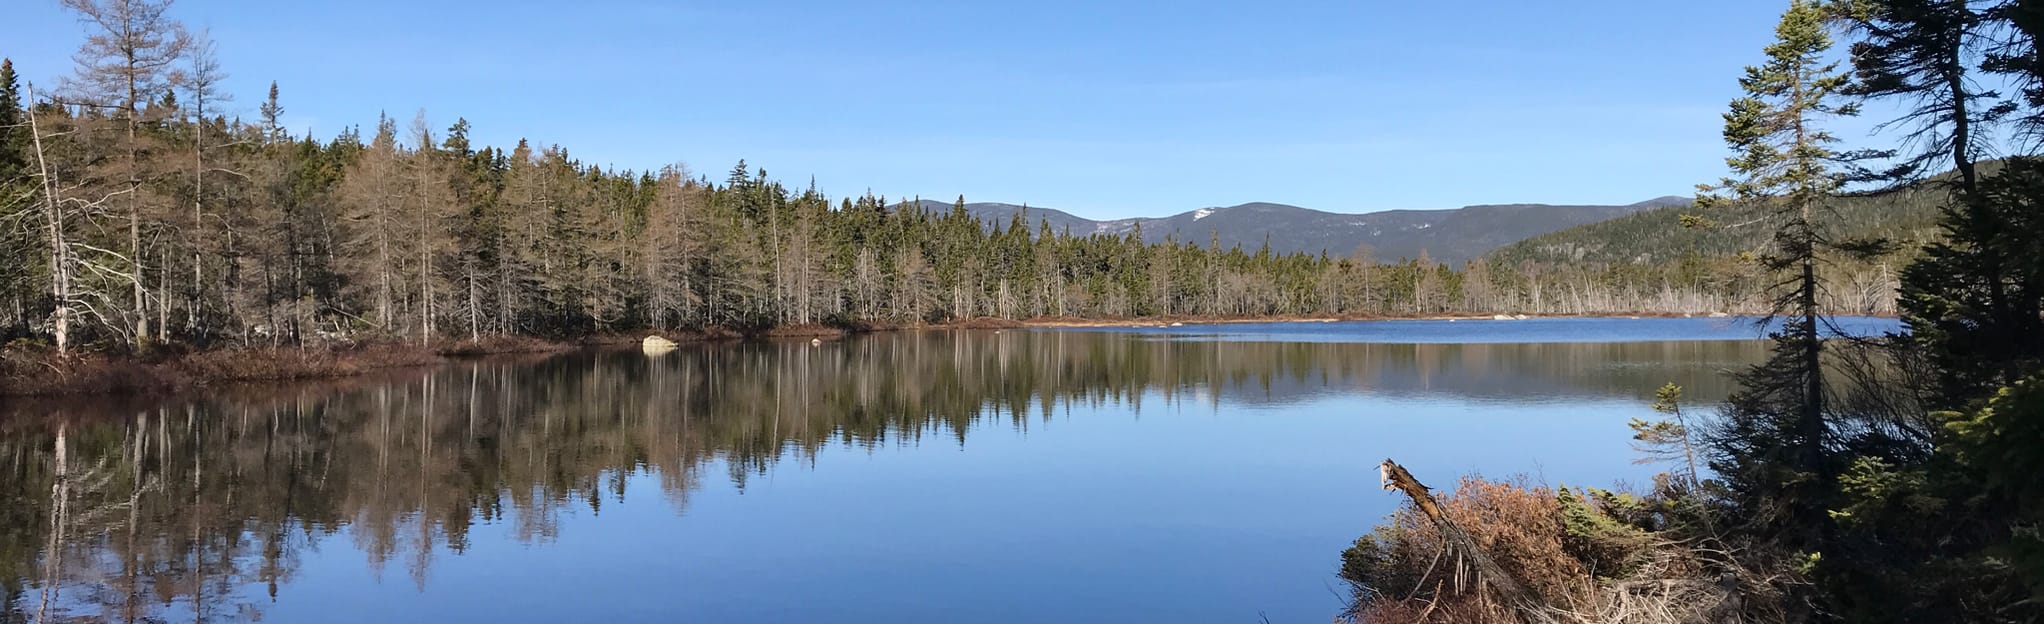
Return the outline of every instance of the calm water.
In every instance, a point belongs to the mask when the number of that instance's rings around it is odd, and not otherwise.
[[[1672,380],[1706,403],[1729,392],[1720,372],[1761,358],[1753,327],[1717,318],[1348,323],[877,335],[824,344],[760,343],[688,348],[656,358],[629,352],[470,363],[317,386],[277,388],[159,404],[7,404],[0,421],[0,623],[78,617],[89,621],[782,622],[1324,622],[1339,609],[1338,553],[1397,503],[1376,484],[1375,463],[1392,456],[1437,486],[1470,472],[1599,485],[1644,478],[1652,468],[1632,465],[1625,420],[1647,415],[1650,391]]]

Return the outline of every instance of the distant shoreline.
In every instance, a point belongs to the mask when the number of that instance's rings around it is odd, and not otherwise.
[[[830,326],[799,325],[744,332],[721,328],[694,330],[662,330],[594,335],[573,339],[547,339],[518,336],[485,336],[477,340],[443,340],[427,345],[394,341],[370,341],[298,347],[290,346],[235,347],[206,350],[162,350],[145,354],[90,352],[58,357],[52,353],[17,347],[0,350],[0,396],[159,395],[235,385],[255,385],[353,377],[381,370],[436,366],[465,359],[512,354],[547,354],[585,349],[615,349],[636,347],[647,337],[657,336],[681,345],[750,340],[838,340],[851,335],[905,331],[971,331],[1021,329],[1149,328],[1271,323],[1321,323],[1367,321],[1477,321],[1570,318],[1644,319],[1649,318],[1741,318],[1744,314],[1614,313],[1608,314],[1490,315],[1248,316],[1170,316],[1114,318],[1044,317],[1017,320],[983,317],[927,324]]]
[[[1597,313],[1593,314],[1457,315],[1398,315],[1334,316],[1187,317],[1151,317],[1120,319],[1042,318],[1018,321],[1020,326],[1038,328],[1155,327],[1159,326],[1282,323],[1314,323],[1372,321],[1411,321],[1415,320],[1454,321],[1529,320],[1533,319],[1578,318],[1640,319],[1651,318],[1714,318],[1709,314],[1658,313]],[[1745,314],[1726,314],[1715,318],[1739,318]]]

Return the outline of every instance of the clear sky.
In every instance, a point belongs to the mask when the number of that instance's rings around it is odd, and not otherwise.
[[[1468,0],[1457,2],[1366,0],[1308,2],[1040,0],[1031,2],[685,2],[389,1],[251,3],[225,0],[182,0],[173,12],[217,40],[237,110],[250,117],[271,79],[279,82],[290,126],[328,139],[347,125],[371,125],[382,110],[406,123],[422,107],[436,129],[465,116],[477,141],[506,147],[522,137],[563,145],[583,161],[641,170],[679,162],[719,180],[740,157],[797,187],[814,178],[824,192],[1029,203],[1097,218],[1168,214],[1203,207],[1266,200],[1340,212],[1514,202],[1623,203],[1682,193],[1723,173],[1720,117],[1743,65],[1757,61],[1785,0],[1696,2]],[[11,0],[0,23],[0,49],[29,80],[48,85],[68,71],[83,28],[53,0]]]

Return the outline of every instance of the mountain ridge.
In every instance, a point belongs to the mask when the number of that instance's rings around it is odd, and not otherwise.
[[[1056,209],[995,202],[966,203],[965,210],[988,228],[1006,227],[1021,213],[1031,231],[1048,222],[1052,230],[1080,235],[1125,235],[1140,229],[1144,241],[1154,243],[1172,239],[1204,245],[1217,240],[1224,247],[1239,246],[1253,251],[1268,243],[1274,253],[1325,253],[1335,256],[1350,256],[1362,249],[1373,260],[1388,261],[1425,256],[1434,260],[1456,265],[1511,244],[1551,232],[1646,211],[1689,204],[1687,197],[1665,196],[1625,205],[1579,205],[1529,203],[1468,205],[1460,208],[1427,210],[1399,209],[1359,213],[1340,213],[1272,202],[1250,202],[1228,206],[1203,207],[1166,216],[1094,220]],[[918,204],[925,211],[949,211],[955,203],[922,198]]]

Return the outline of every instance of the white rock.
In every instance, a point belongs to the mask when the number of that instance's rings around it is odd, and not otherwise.
[[[658,355],[673,351],[678,347],[677,343],[664,337],[656,335],[650,335],[642,340],[642,351],[648,355]]]

